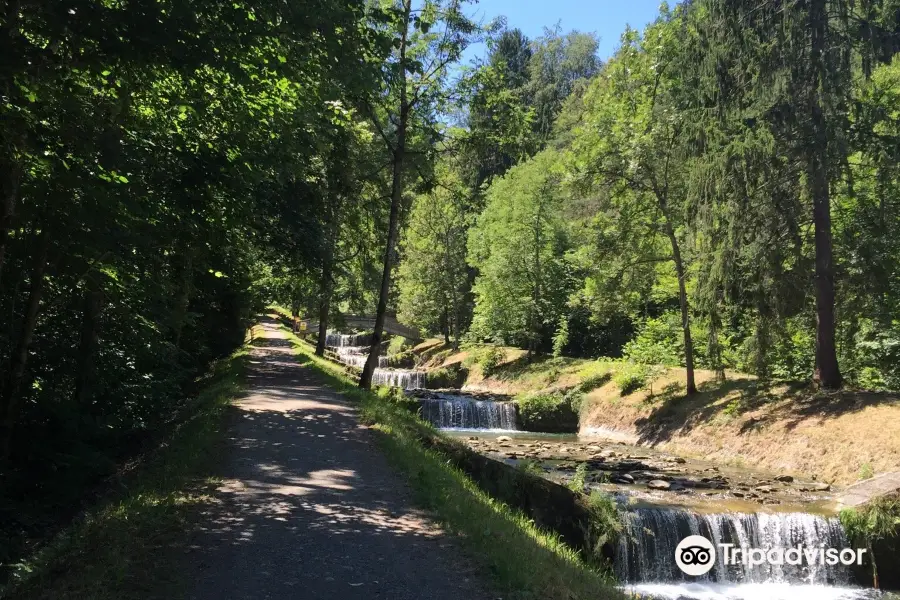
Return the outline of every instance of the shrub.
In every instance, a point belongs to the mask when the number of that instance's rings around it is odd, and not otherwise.
[[[531,459],[522,459],[516,463],[516,468],[530,475],[540,477],[544,476],[544,472],[539,462]]]
[[[579,383],[578,387],[579,391],[586,394],[606,384],[611,378],[611,374],[607,372],[602,373],[597,373],[589,375]]]
[[[485,376],[490,376],[505,359],[505,352],[499,348],[494,347],[490,347],[481,360],[480,365]]]
[[[878,585],[878,569],[874,550],[876,543],[888,539],[895,539],[900,533],[900,496],[880,497],[859,509],[845,509],[840,512],[839,517],[848,537],[858,544],[864,544],[868,551],[868,557],[871,563],[873,579],[876,589]]]
[[[611,496],[599,490],[594,489],[588,499],[588,504],[592,517],[592,538],[595,544],[592,554],[596,557],[601,556],[603,545],[614,543],[623,530],[623,520],[619,507]]]
[[[628,395],[646,386],[651,375],[652,370],[649,365],[626,362],[622,362],[616,374],[613,378],[614,383],[619,387],[622,396]]]
[[[409,340],[401,336],[393,336],[390,340],[387,347],[387,355],[399,354],[411,348],[411,344]]]
[[[579,493],[583,492],[586,484],[587,470],[587,463],[579,463],[576,469],[572,480],[568,484],[569,489]]]
[[[683,336],[680,313],[668,312],[657,318],[650,318],[645,321],[638,335],[624,346],[624,356],[636,363],[681,366],[683,358]]]
[[[474,347],[470,349],[467,357],[463,362],[464,366],[470,368],[476,365],[480,367],[484,376],[490,376],[505,359],[505,353],[503,349],[495,346],[487,346],[485,347]]]
[[[458,388],[462,386],[468,374],[467,370],[457,363],[444,367],[428,371],[426,387],[433,389],[440,388]]]
[[[519,408],[519,418],[520,424],[525,430],[562,433],[569,432],[576,432],[578,428],[578,408],[580,408],[580,397],[555,392],[551,393],[523,394],[515,398]],[[577,401],[579,407],[573,407],[573,401]]]

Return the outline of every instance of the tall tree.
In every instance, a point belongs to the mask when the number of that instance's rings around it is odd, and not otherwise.
[[[629,259],[636,265],[660,261],[671,262],[675,272],[683,338],[687,394],[696,392],[690,301],[688,297],[688,263],[684,251],[684,208],[685,204],[684,173],[681,158],[681,120],[671,103],[672,86],[677,85],[667,74],[674,40],[668,14],[655,23],[643,35],[629,29],[623,36],[621,48],[606,66],[605,77],[596,79],[586,94],[583,122],[576,130],[571,156],[571,164],[577,177],[589,190],[598,186],[604,189],[607,207],[633,235],[648,237],[649,242],[635,247],[654,252],[659,246],[653,239],[660,235],[668,244],[668,251],[660,255],[638,256]],[[626,222],[636,219],[641,225]]]
[[[365,112],[385,144],[391,159],[390,211],[373,339],[369,355],[360,379],[360,387],[367,389],[371,387],[372,376],[377,366],[391,286],[401,215],[404,209],[405,179],[411,161],[426,156],[431,143],[438,135],[434,112],[447,101],[449,91],[446,83],[452,65],[457,61],[477,28],[462,12],[462,0],[427,0],[419,7],[414,8],[411,0],[386,0],[381,5],[387,16],[386,29],[391,37],[394,51],[384,67],[383,89],[376,96],[362,100]]]
[[[465,188],[445,164],[437,170],[437,184],[428,192],[418,195],[414,201],[409,224],[403,245],[404,258],[398,270],[399,304],[398,315],[403,322],[418,326],[426,331],[436,331],[443,327],[446,341],[458,348],[466,317],[464,306],[467,297],[468,275],[466,260],[466,242],[470,217],[467,208],[467,196]]]

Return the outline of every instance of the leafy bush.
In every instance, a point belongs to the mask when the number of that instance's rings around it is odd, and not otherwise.
[[[376,386],[376,393],[379,398],[386,400],[413,413],[417,413],[420,407],[420,403],[414,398],[405,394],[401,389],[388,386]]]
[[[576,469],[572,479],[568,484],[569,489],[579,493],[583,492],[586,484],[587,470],[587,463],[579,463]]]
[[[845,509],[840,512],[839,517],[848,537],[856,543],[865,545],[868,551],[868,557],[871,562],[873,579],[876,588],[878,580],[878,570],[874,548],[877,542],[888,539],[896,539],[900,534],[900,497],[891,496],[876,499],[859,509]]]
[[[467,370],[463,368],[460,364],[456,363],[448,366],[437,369],[433,369],[427,372],[427,382],[426,387],[433,389],[440,388],[458,388],[462,386],[468,374]]]
[[[504,350],[495,346],[484,346],[482,347],[474,347],[469,350],[468,355],[463,362],[464,366],[470,368],[476,365],[480,367],[484,376],[490,376],[505,359],[505,354]]]
[[[393,336],[390,340],[387,347],[387,355],[399,354],[411,348],[412,346],[411,342],[407,339],[401,336]]]
[[[683,351],[684,347],[680,313],[668,312],[657,318],[648,318],[643,324],[638,335],[625,345],[623,355],[635,363],[681,366],[683,362]]]
[[[576,432],[578,428],[578,411],[580,407],[580,395],[566,395],[559,392],[549,393],[523,394],[515,398],[519,408],[519,418],[520,424],[525,430],[551,432]],[[573,402],[577,402],[577,406],[573,406]]]
[[[494,347],[490,347],[481,360],[480,365],[485,376],[490,376],[505,359],[505,352],[499,348]]]
[[[538,477],[542,477],[544,473],[540,463],[538,461],[530,459],[522,459],[516,463],[516,468],[530,475]]]
[[[650,378],[653,371],[652,367],[646,364],[640,364],[628,362],[621,362],[620,366],[612,380],[620,390],[622,396],[628,395],[646,386]]]
[[[581,381],[578,387],[578,390],[586,394],[606,384],[611,378],[611,374],[607,372],[602,373],[596,373],[589,375]]]
[[[613,498],[604,492],[594,489],[588,499],[588,504],[592,517],[592,538],[595,543],[592,554],[596,557],[602,555],[602,548],[607,544],[614,543],[623,530],[623,521],[620,509]]]

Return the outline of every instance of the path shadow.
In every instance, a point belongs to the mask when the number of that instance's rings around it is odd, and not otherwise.
[[[357,424],[355,407],[344,398],[323,387],[310,371],[300,366],[288,340],[260,338],[249,361],[249,392],[231,408],[229,444],[221,468],[215,474],[221,482],[211,492],[211,500],[196,519],[191,541],[184,549],[191,588],[188,598],[293,598],[392,599],[485,597],[474,568],[456,554],[445,534],[412,506],[409,491],[373,446],[371,432]]]

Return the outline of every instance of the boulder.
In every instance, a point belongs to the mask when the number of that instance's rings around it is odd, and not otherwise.
[[[632,484],[636,481],[630,473],[622,473],[624,474],[619,474],[611,476],[611,480],[613,483]]]
[[[774,478],[777,481],[785,483],[789,483],[793,482],[793,477],[789,475],[780,475]]]
[[[508,436],[500,436],[495,440],[498,442],[508,442],[512,441],[512,438]]]
[[[657,480],[651,480],[647,485],[648,488],[656,490],[668,490],[671,488],[671,484],[666,481],[655,479]]]

